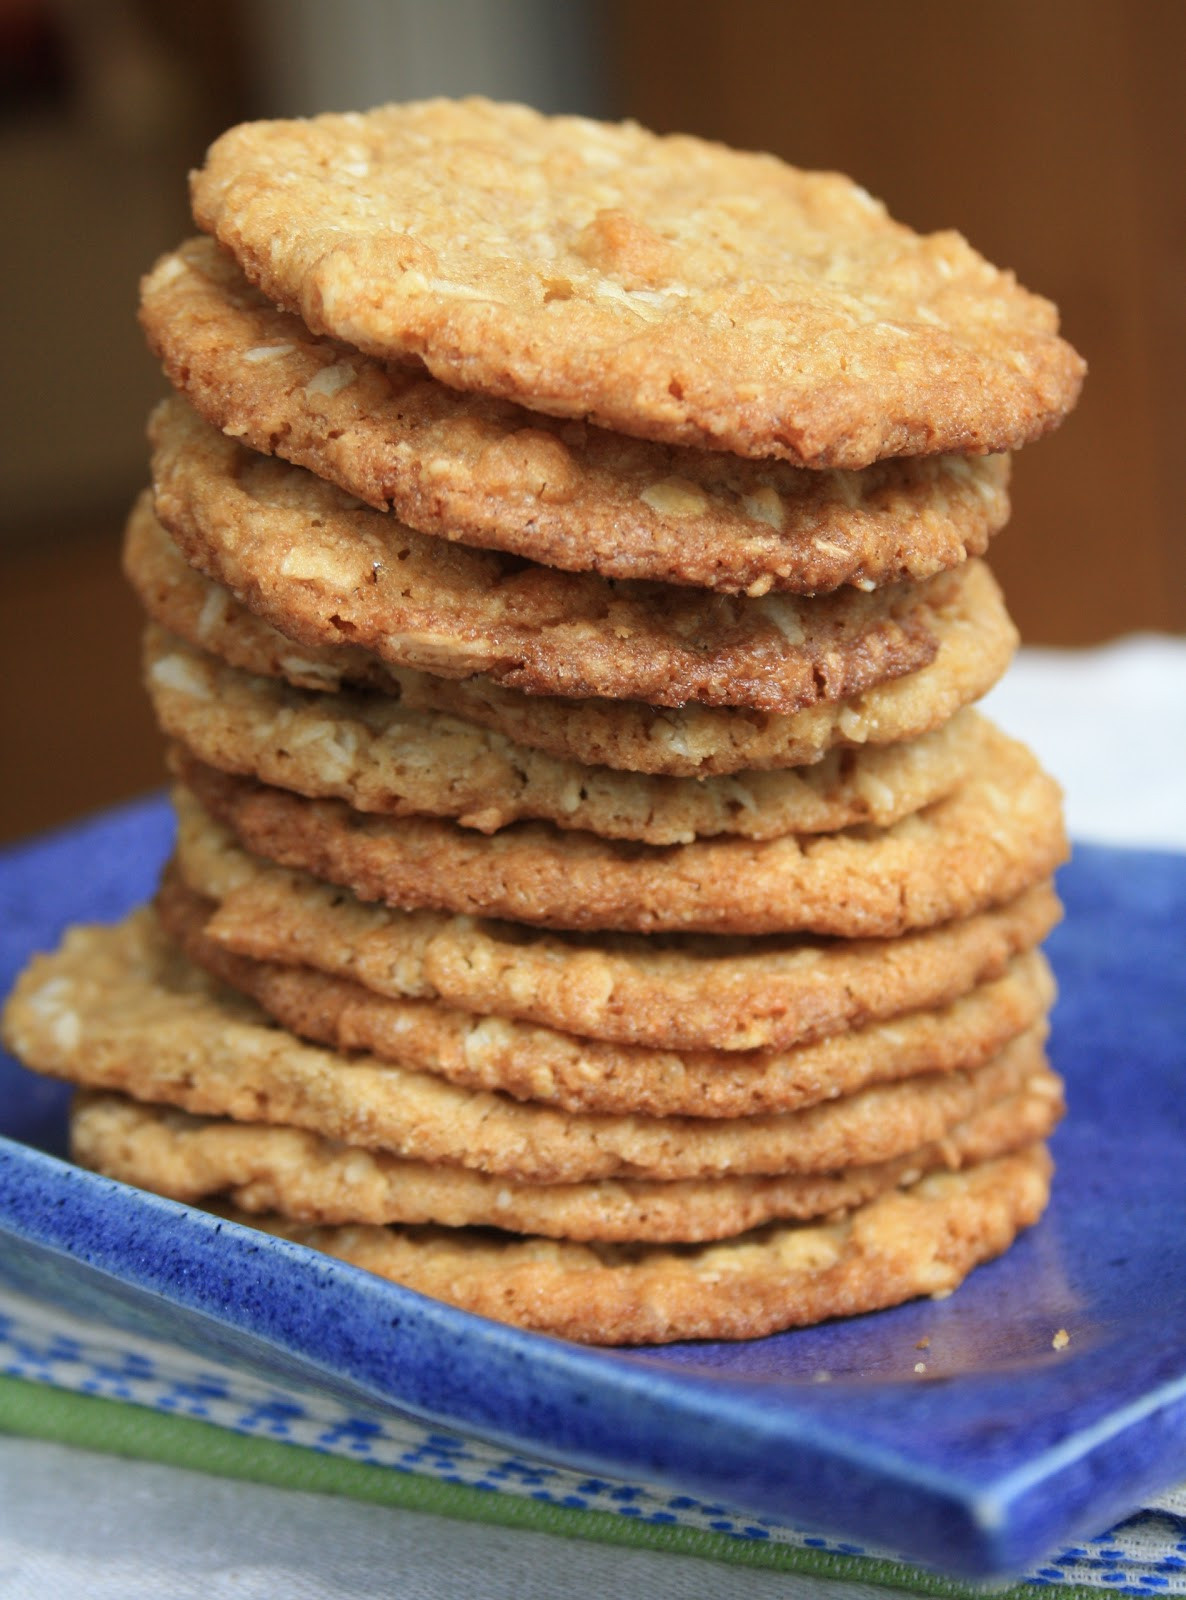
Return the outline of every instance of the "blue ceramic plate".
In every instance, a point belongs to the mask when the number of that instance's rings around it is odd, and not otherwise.
[[[1057,1194],[1048,1216],[1003,1259],[978,1270],[956,1296],[751,1343],[612,1352],[578,1348],[471,1317],[300,1249],[76,1170],[60,1161],[64,1090],[0,1063],[0,1277],[13,1286],[106,1322],[170,1338],[191,1349],[315,1385],[357,1406],[386,1406],[576,1468],[668,1487],[896,1551],[955,1573],[986,1575],[1022,1570],[1056,1547],[1107,1527],[1186,1469],[1186,857],[1082,848],[1061,881],[1070,916],[1050,945],[1062,986],[1053,1054],[1070,1087],[1072,1112],[1056,1140]],[[0,857],[0,989],[32,949],[51,945],[66,920],[114,918],[149,892],[169,838],[164,803],[153,799]],[[1051,1339],[1065,1327],[1071,1343],[1056,1351]],[[924,1336],[926,1374],[914,1373]]]

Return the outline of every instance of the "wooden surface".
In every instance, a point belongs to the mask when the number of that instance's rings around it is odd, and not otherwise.
[[[43,539],[0,552],[0,747],[5,781],[0,786],[0,840],[13,839],[158,786],[165,782],[161,745],[140,683],[139,642],[142,621],[138,606],[119,569],[120,514],[114,512],[73,528],[47,528]]]
[[[1186,122],[1180,107],[1186,85],[1186,5],[1177,0],[1000,0],[992,6],[953,6],[946,0],[838,0],[824,6],[793,0],[611,0],[612,57],[619,63],[621,109],[661,131],[688,130],[741,146],[773,150],[799,165],[845,170],[920,231],[954,225],[988,257],[1061,305],[1065,330],[1091,366],[1083,401],[1061,432],[1023,451],[1016,462],[1014,520],[994,546],[993,561],[1025,638],[1034,643],[1081,643],[1143,628],[1186,631],[1186,516],[1181,503],[1178,462],[1186,432]]]

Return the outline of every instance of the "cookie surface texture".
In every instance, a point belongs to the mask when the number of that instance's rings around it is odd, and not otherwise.
[[[583,765],[659,775],[696,777],[785,768],[813,762],[835,747],[902,742],[939,727],[996,683],[1012,658],[1018,639],[990,570],[979,560],[930,581],[924,590],[938,651],[930,665],[839,702],[823,702],[789,716],[691,704],[680,709],[651,707],[640,702],[531,696],[501,686],[480,675],[461,681],[391,666],[356,645],[313,646],[297,643],[240,603],[231,592],[188,566],[153,515],[149,496],[142,496],[129,519],[124,552],[125,571],[150,616],[192,644],[250,673],[283,678],[301,688],[336,690],[344,684],[377,689],[413,709],[439,711],[501,733],[513,741]]]
[[[142,283],[141,320],[171,382],[209,423],[257,451],[279,455],[427,534],[515,554],[555,567],[758,595],[773,589],[817,594],[845,583],[864,587],[929,576],[983,550],[1008,517],[1008,457],[946,456],[895,459],[861,472],[811,472],[774,460],[754,462],[724,453],[667,446],[524,410],[506,401],[450,389],[420,372],[376,361],[339,342],[318,337],[248,284],[231,259],[203,237],[165,255]]]
[[[912,1012],[785,1052],[661,1051],[578,1037],[538,1026],[451,1009],[429,1001],[399,999],[375,993],[358,983],[305,968],[242,957],[205,933],[214,904],[186,889],[176,873],[169,873],[155,902],[164,929],[192,961],[252,999],[282,1026],[301,1037],[343,1052],[364,1051],[477,1091],[489,1090],[571,1111],[656,1116],[730,1117],[789,1111],[924,1072],[977,1068],[1000,1052],[1010,1040],[1038,1024],[1053,1002],[1054,988],[1048,966],[1036,952],[1016,959],[1002,977],[939,1009]]]
[[[795,931],[842,937],[884,937],[974,914],[1016,896],[1062,864],[1067,852],[1059,789],[1025,748],[995,730],[983,757],[956,792],[885,830],[856,827],[836,834],[767,840],[707,839],[659,849],[530,823],[487,837],[439,819],[419,816],[395,818],[355,812],[339,800],[312,800],[206,767],[175,746],[171,764],[204,807],[254,854],[352,890],[360,899],[564,929],[760,935]]]
[[[157,408],[151,424],[155,510],[189,562],[233,591],[272,625],[309,646],[333,645],[345,639],[378,655],[386,664],[456,678],[480,673],[496,684],[533,695],[593,696],[679,706],[689,701],[786,713],[848,696],[926,665],[937,652],[926,585],[899,584],[868,592],[847,588],[822,596],[725,596],[663,584],[612,583],[593,574],[561,572],[495,552],[468,549],[419,533],[350,499],[304,470],[246,449],[205,423],[176,397]]]
[[[708,937],[550,934],[507,923],[373,906],[305,874],[278,868],[243,851],[183,790],[175,795],[179,818],[177,863],[186,885],[220,905],[204,931],[231,952],[350,979],[391,998],[437,999],[458,1008],[534,1022],[585,1037],[678,1050],[783,1049],[898,1013],[947,1005],[980,983],[998,979],[1015,956],[1031,949],[1056,925],[1061,909],[1049,881],[1036,885],[1013,901],[964,920],[889,940],[824,941],[809,938],[719,939]]]
[[[662,1180],[817,1173],[892,1160],[942,1137],[974,1113],[1020,1091],[1044,1070],[1043,1027],[1030,1030],[977,1070],[927,1074],[786,1114],[723,1120],[570,1114],[488,1093],[471,1093],[437,1078],[367,1056],[349,1056],[307,1045],[271,1025],[258,1009],[187,962],[163,937],[147,910],[115,928],[75,928],[57,953],[34,962],[18,985],[5,1016],[5,1038],[18,1057],[40,1072],[200,1114],[291,1125],[334,1139],[426,1163],[467,1168],[537,1184],[623,1177]]]
[[[187,1202],[220,1196],[247,1212],[276,1212],[293,1220],[333,1224],[435,1223],[450,1227],[478,1226],[556,1238],[621,1242],[700,1242],[732,1236],[777,1219],[809,1220],[849,1209],[935,1169],[965,1167],[1008,1153],[1049,1135],[1061,1109],[1057,1080],[1044,1068],[1019,1092],[957,1124],[944,1139],[879,1166],[854,1167],[841,1174],[652,1182],[624,1179],[590,1183],[528,1185],[461,1169],[436,1167],[340,1144],[294,1128],[207,1119],[102,1093],[81,1093],[71,1113],[71,1149],[74,1159],[111,1177]]]
[[[969,708],[929,735],[905,743],[834,751],[807,767],[698,780],[625,773],[567,762],[508,740],[496,732],[442,714],[408,708],[399,700],[343,690],[337,693],[300,690],[273,678],[245,674],[150,625],[143,652],[145,681],[160,728],[204,763],[311,797],[339,797],[355,809],[391,815],[428,814],[455,818],[462,825],[488,834],[519,820],[537,819],[598,835],[666,846],[718,834],[767,839],[788,833],[829,832],[863,822],[885,827],[958,788],[988,739],[987,725]]]
[[[308,324],[382,358],[417,359],[451,387],[497,394],[553,415],[584,418],[614,431],[819,467],[862,467],[884,456],[1011,449],[1054,426],[1077,398],[1083,363],[1058,336],[1055,309],[986,263],[955,233],[915,236],[847,178],[796,170],[769,156],[737,153],[690,137],[658,138],[631,124],[609,125],[475,100],[392,106],[357,115],[243,125],[219,138],[190,184],[195,220],[233,253],[249,279]]]
[[[515,1241],[463,1230],[357,1227],[323,1228],[223,1211],[233,1217],[484,1316],[583,1342],[617,1344],[756,1338],[785,1329],[897,1304],[919,1295],[942,1295],[957,1286],[975,1265],[1003,1252],[1022,1229],[1036,1222],[1048,1201],[1051,1163],[1043,1145],[959,1171],[929,1175],[907,1190],[882,1196],[833,1224],[777,1224],[709,1246],[617,1246],[534,1239]]]

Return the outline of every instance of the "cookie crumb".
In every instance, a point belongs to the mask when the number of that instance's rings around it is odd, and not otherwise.
[[[931,1339],[929,1335],[924,1335],[916,1342],[915,1349],[924,1350],[929,1348],[931,1343]]]

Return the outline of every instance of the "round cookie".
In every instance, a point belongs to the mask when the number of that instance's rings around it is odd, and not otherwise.
[[[1018,639],[990,571],[978,561],[932,580],[925,590],[938,649],[931,665],[840,702],[826,702],[787,716],[689,704],[680,710],[627,702],[530,697],[478,677],[457,681],[388,666],[351,644],[320,648],[300,646],[244,607],[228,591],[189,568],[155,519],[147,495],[139,499],[129,521],[124,553],[124,570],[150,616],[189,642],[248,672],[282,678],[302,688],[336,690],[344,683],[380,690],[411,709],[438,711],[493,730],[517,743],[583,764],[657,775],[697,777],[786,768],[811,763],[833,748],[907,741],[944,724],[962,707],[979,698],[999,679],[1012,657]]]
[[[954,232],[914,235],[851,181],[684,136],[659,138],[631,123],[608,125],[477,100],[434,100],[352,115],[243,125],[221,136],[190,183],[195,221],[233,253],[249,279],[319,334],[328,333],[383,359],[416,360],[451,387],[500,395],[545,413],[582,418],[622,433],[820,467],[863,467],[884,456],[1011,449],[1053,428],[1077,399],[1084,364],[1058,336],[1056,310],[983,260]]]
[[[200,1114],[285,1124],[409,1159],[542,1183],[624,1177],[668,1180],[733,1175],[819,1173],[888,1161],[937,1140],[976,1111],[1019,1091],[1044,1068],[1043,1027],[1030,1030],[977,1070],[926,1074],[785,1114],[727,1119],[576,1115],[490,1093],[472,1093],[436,1077],[367,1056],[344,1055],[305,1044],[275,1026],[243,997],[208,978],[165,940],[152,913],[143,910],[115,928],[73,928],[57,953],[35,959],[19,981],[4,1016],[4,1040],[18,1057],[36,1071]]]
[[[809,767],[704,779],[670,778],[586,767],[514,744],[498,733],[431,711],[412,710],[399,700],[344,689],[335,694],[298,689],[279,680],[243,673],[151,624],[145,636],[144,677],[160,729],[204,763],[311,797],[337,797],[357,810],[395,816],[421,814],[452,817],[462,826],[489,834],[517,821],[534,819],[603,836],[664,846],[722,834],[763,840],[788,833],[829,832],[863,822],[884,827],[952,792],[974,764],[988,736],[986,724],[969,708],[918,741],[833,751]]]
[[[680,1340],[757,1338],[786,1329],[898,1304],[915,1296],[946,1296],[980,1263],[1004,1252],[1021,1230],[1037,1221],[1048,1202],[1051,1165],[1045,1146],[1039,1145],[953,1173],[930,1174],[908,1189],[881,1196],[833,1223],[776,1224],[719,1243],[699,1246],[617,1245],[500,1237],[484,1231],[436,1228],[318,1227],[218,1208],[230,1219],[289,1239],[480,1315],[573,1340],[599,1344],[656,1344]]]
[[[339,342],[318,337],[256,290],[210,238],[198,238],[163,256],[141,285],[141,323],[171,382],[212,425],[258,451],[277,454],[425,533],[481,547],[504,550],[553,567],[756,595],[775,589],[817,594],[847,583],[864,588],[905,580],[919,581],[984,550],[1008,516],[1008,457],[949,455],[888,460],[859,473],[807,471],[776,460],[751,461],[732,455],[633,439],[574,420],[557,420],[484,395],[459,393],[419,371],[376,361]]]
[[[927,585],[899,584],[868,592],[847,588],[814,598],[771,593],[754,599],[652,583],[612,582],[591,574],[558,571],[497,552],[470,549],[415,532],[297,467],[249,450],[206,424],[178,397],[158,405],[150,424],[155,511],[188,562],[229,589],[273,626],[305,645],[321,647],[346,641],[374,652],[388,665],[459,679],[481,673],[493,683],[531,695],[590,696],[678,707],[689,701],[785,714],[843,698],[927,665],[936,654]]]
[[[339,800],[312,800],[209,768],[174,746],[170,764],[206,810],[231,830],[247,850],[285,867],[298,868],[368,899],[404,909],[421,908],[563,929],[760,935],[800,931],[845,938],[890,936],[970,915],[1014,897],[1058,867],[1068,853],[1059,790],[1026,748],[993,729],[982,758],[956,792],[884,830],[855,827],[837,834],[764,840],[710,839],[657,848],[524,823],[487,838],[433,817],[394,818],[356,812]]]
[[[1054,1000],[1054,984],[1047,964],[1036,951],[1015,959],[1003,976],[938,1009],[904,1014],[782,1053],[708,1051],[677,1053],[586,1039],[507,1019],[459,1011],[430,1001],[398,999],[376,994],[359,983],[306,968],[235,955],[204,932],[215,904],[187,888],[175,870],[167,873],[155,904],[163,927],[191,961],[248,996],[291,1033],[343,1052],[362,1051],[479,1091],[494,1091],[569,1111],[656,1116],[731,1117],[786,1112],[924,1072],[975,1069],[1000,1052],[1010,1040],[1039,1023]]]
[[[724,939],[691,936],[563,935],[498,922],[365,905],[347,892],[248,855],[182,791],[178,791],[177,865],[192,890],[220,903],[204,931],[230,952],[354,980],[382,996],[436,1000],[458,1009],[518,1019],[579,1036],[668,1050],[782,1050],[905,1012],[946,1006],[976,986],[1000,978],[1014,957],[1035,947],[1056,923],[1062,911],[1049,881],[1036,885],[1013,901],[960,921],[889,940],[826,941],[808,938]]]
[[[320,1224],[436,1224],[448,1227],[487,1227],[554,1238],[619,1242],[700,1242],[731,1237],[773,1221],[832,1217],[939,1168],[957,1169],[1006,1154],[1048,1136],[1062,1111],[1058,1080],[1042,1069],[1021,1091],[967,1118],[939,1141],[886,1163],[830,1174],[654,1182],[626,1179],[574,1184],[526,1185],[457,1168],[440,1168],[338,1143],[294,1128],[206,1119],[108,1094],[84,1091],[75,1098],[69,1123],[72,1159],[108,1176],[188,1203],[220,1196],[243,1212],[273,1212],[292,1220]]]

